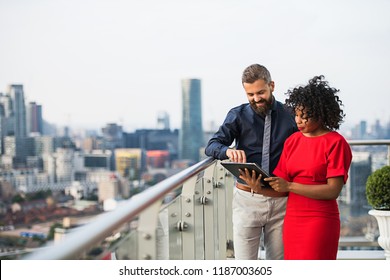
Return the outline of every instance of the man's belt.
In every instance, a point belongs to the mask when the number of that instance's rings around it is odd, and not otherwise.
[[[241,190],[248,192],[252,192],[251,188],[248,186],[246,186],[240,183],[236,183],[236,187]],[[259,194],[261,194],[255,191],[257,190],[253,190],[253,193]]]

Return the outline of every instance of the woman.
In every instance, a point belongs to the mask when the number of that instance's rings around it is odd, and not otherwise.
[[[305,86],[295,88],[287,92],[286,105],[295,110],[295,121],[300,131],[293,134],[286,141],[278,164],[273,173],[276,177],[271,177],[266,179],[274,190],[289,193],[283,231],[284,253],[284,259],[308,259],[327,260],[336,259],[337,255],[340,232],[340,219],[338,205],[336,200],[348,178],[348,172],[352,158],[351,148],[342,135],[336,132],[345,116],[341,107],[342,103],[337,94],[339,90],[329,87],[323,76],[316,76]],[[246,170],[240,177],[245,180],[253,189],[260,184],[260,179]]]

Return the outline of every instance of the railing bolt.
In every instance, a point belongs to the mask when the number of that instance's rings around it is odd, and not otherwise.
[[[173,213],[172,212],[171,217],[176,217],[177,215],[177,213]]]
[[[210,183],[212,181],[209,179],[208,178],[207,183]]]
[[[207,191],[207,194],[211,194],[211,191]]]
[[[186,213],[185,214],[186,217],[190,217],[192,215],[188,212]]]
[[[181,232],[188,228],[188,226],[185,222],[181,221],[178,221],[176,227],[178,230],[178,231],[182,231]]]
[[[143,259],[146,260],[151,260],[151,256],[148,254],[147,254],[143,256]]]
[[[202,196],[201,198],[200,196],[200,204],[205,205],[207,203],[208,199],[206,197]]]
[[[187,203],[191,202],[191,200],[192,199],[188,198],[185,200]]]

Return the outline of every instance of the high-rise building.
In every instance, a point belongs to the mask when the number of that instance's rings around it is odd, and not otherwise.
[[[56,181],[59,182],[72,182],[74,179],[74,150],[65,148],[58,148],[54,154],[55,158],[55,169]]]
[[[13,103],[10,96],[7,94],[0,93],[0,114],[1,124],[0,122],[1,128],[1,137],[9,136],[13,136],[14,134],[14,119],[13,114],[14,116],[12,105]]]
[[[195,162],[199,161],[199,150],[203,145],[202,111],[201,104],[201,80],[197,79],[183,79],[181,83],[182,89],[182,123],[179,135],[179,151],[180,159],[186,159]]]
[[[43,133],[43,127],[42,110],[42,106],[37,104],[34,102],[30,102],[27,107],[27,133],[29,134],[42,135]]]
[[[157,129],[161,129],[168,130],[170,129],[170,123],[169,114],[166,112],[162,111],[158,113],[157,120]]]
[[[105,148],[108,149],[112,150],[116,148],[123,148],[124,144],[123,135],[123,131],[122,126],[118,125],[115,123],[110,123],[103,127],[102,130],[104,140]]]
[[[25,101],[24,96],[23,85],[9,85],[9,94],[11,98],[12,102],[13,115],[14,119],[14,134],[16,138],[22,138],[26,137],[27,133],[26,124],[26,114]]]

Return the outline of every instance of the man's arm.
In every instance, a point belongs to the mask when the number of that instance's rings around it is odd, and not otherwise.
[[[228,149],[230,149],[230,146],[234,141],[236,137],[238,129],[236,113],[235,115],[231,110],[227,115],[223,123],[218,130],[209,141],[205,149],[205,154],[214,158],[222,160],[228,159],[229,155],[227,153]]]

